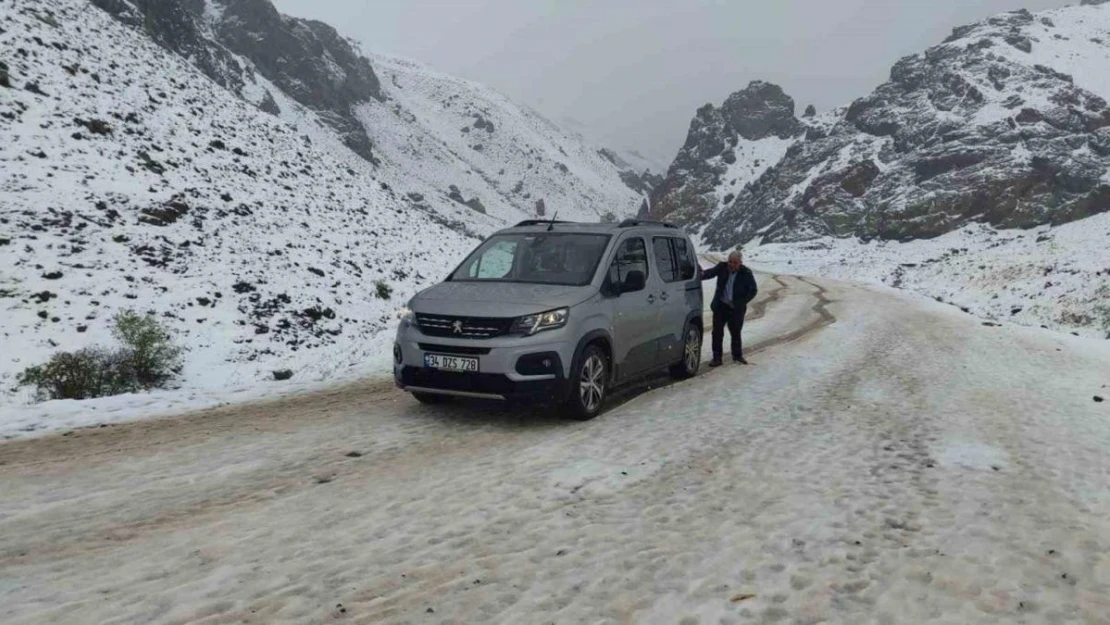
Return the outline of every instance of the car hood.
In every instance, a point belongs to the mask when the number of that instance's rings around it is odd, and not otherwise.
[[[589,298],[597,290],[590,286],[572,286],[492,282],[488,283],[466,282],[443,282],[415,295],[409,306],[417,313],[488,317],[515,317],[542,312],[556,308],[573,306]]]

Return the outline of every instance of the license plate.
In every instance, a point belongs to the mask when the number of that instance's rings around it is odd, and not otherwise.
[[[424,354],[425,367],[433,369],[457,372],[477,373],[479,370],[479,359],[435,354]]]

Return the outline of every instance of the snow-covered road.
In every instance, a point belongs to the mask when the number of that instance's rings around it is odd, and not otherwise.
[[[0,444],[0,622],[7,623],[738,623],[1110,623],[1110,403],[1092,400],[1110,395],[1110,350],[1102,344],[1020,327],[988,327],[948,307],[882,289],[782,277],[762,281],[766,306],[754,306],[746,335],[752,367],[728,366],[689,381],[622,396],[616,408],[588,424],[480,407],[424,407],[377,381],[290,399]]]

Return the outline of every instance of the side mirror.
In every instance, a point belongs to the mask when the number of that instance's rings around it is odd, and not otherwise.
[[[629,293],[643,290],[646,286],[646,275],[641,271],[630,271],[625,277],[625,279],[620,289],[620,293]]]

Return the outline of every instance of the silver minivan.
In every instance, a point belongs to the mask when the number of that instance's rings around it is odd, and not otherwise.
[[[695,249],[684,232],[671,224],[637,220],[608,224],[529,220],[493,234],[474,250],[444,281],[413,296],[399,324],[394,349],[394,374],[397,385],[424,403],[438,403],[454,397],[560,404],[575,419],[589,419],[598,415],[611,389],[666,368],[679,379],[696,375],[701,361],[703,297]]]

